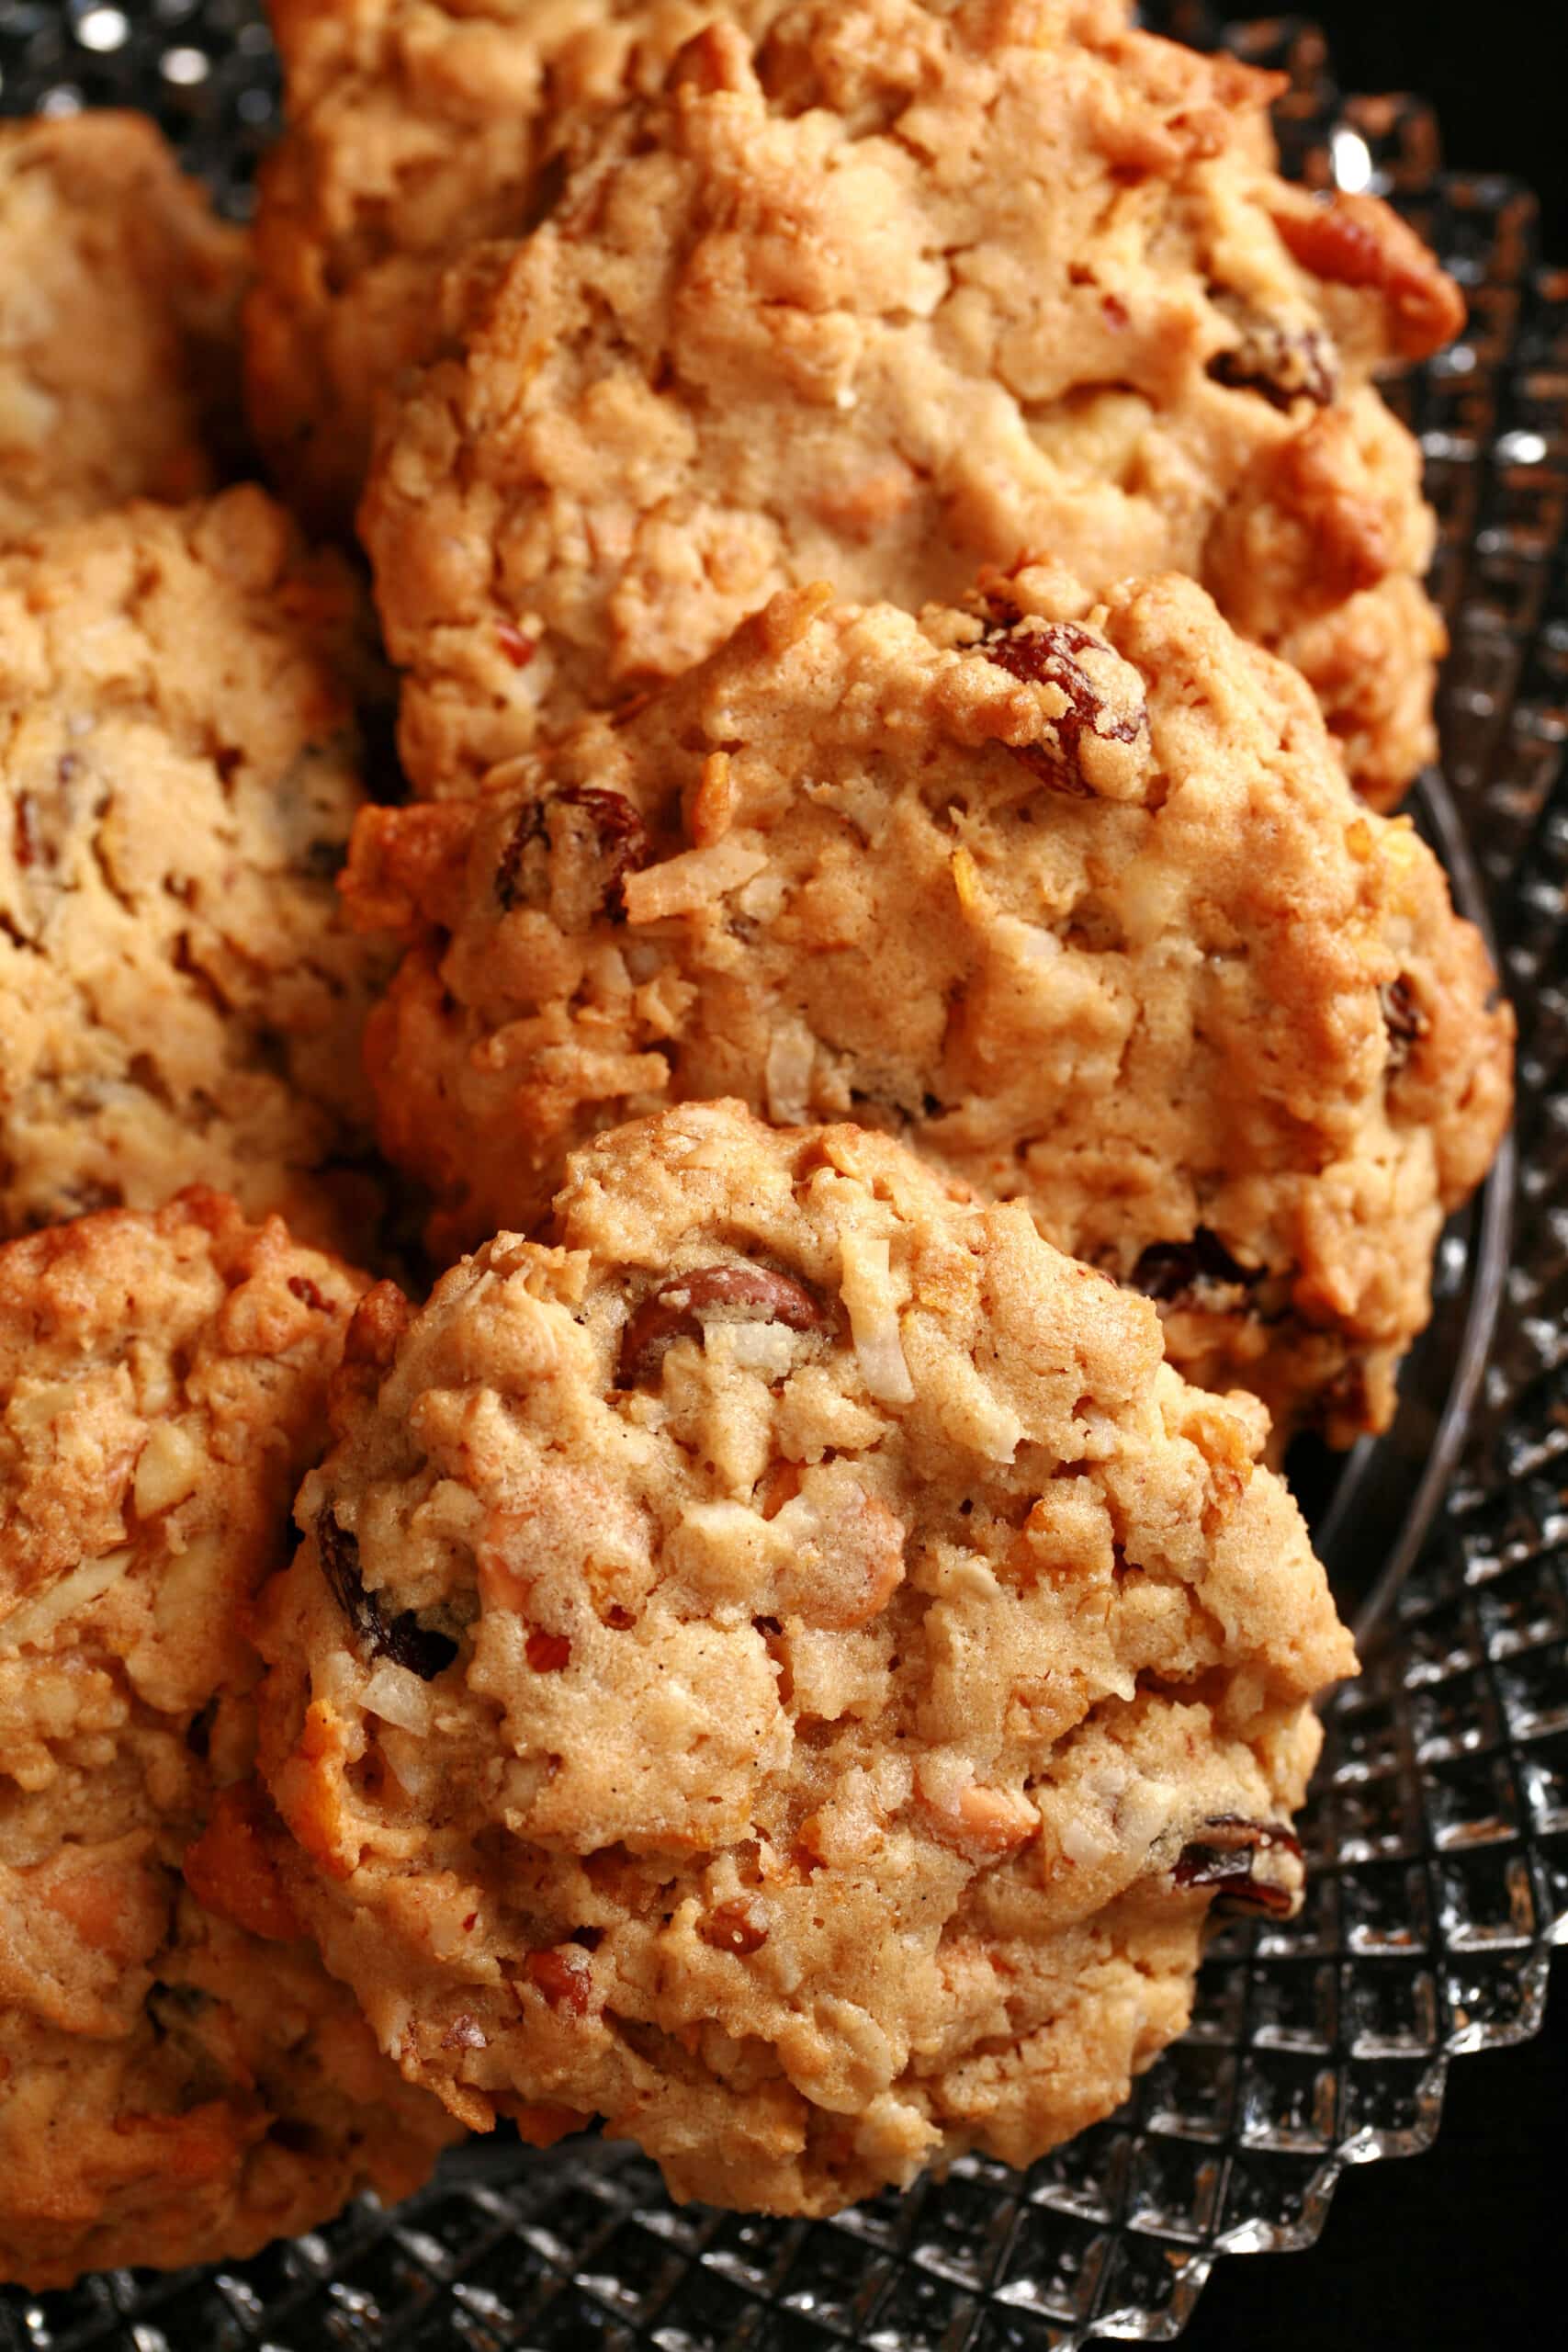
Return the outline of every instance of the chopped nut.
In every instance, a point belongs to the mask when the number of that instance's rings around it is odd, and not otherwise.
[[[828,1322],[824,1308],[802,1283],[778,1271],[735,1260],[670,1278],[647,1296],[627,1321],[623,1332],[616,1378],[621,1388],[636,1387],[648,1378],[676,1338],[701,1338],[705,1319],[779,1322],[796,1331],[818,1330]]]

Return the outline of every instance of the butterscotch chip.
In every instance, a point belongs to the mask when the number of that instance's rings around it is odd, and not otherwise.
[[[238,311],[248,262],[244,235],[214,218],[197,184],[183,175],[152,122],[132,114],[92,110],[67,119],[0,125],[0,541],[34,527],[113,507],[137,496],[182,501],[211,490],[239,403]]]
[[[439,335],[439,284],[445,267],[476,239],[518,233],[547,201],[551,177],[576,130],[634,90],[651,91],[682,42],[719,13],[760,28],[782,0],[272,0],[270,13],[285,71],[288,128],[262,168],[254,234],[256,275],[244,319],[248,400],[254,428],[289,497],[320,523],[347,524],[366,472],[375,398],[410,365],[431,357]]]
[[[243,1628],[256,1587],[289,1555],[288,1506],[299,1476],[324,1445],[326,1391],[364,1279],[290,1238],[279,1221],[248,1227],[231,1202],[195,1190],[155,1215],[109,1211],[0,1249],[0,2278],[47,2290],[89,2269],[236,2257],[327,2218],[361,2187],[400,2195],[423,2178],[450,2127],[379,2055],[351,1999],[306,1945],[272,1856],[282,1835],[252,1775],[255,1664]]]
[[[621,718],[586,720],[558,745],[499,772],[478,799],[367,813],[345,878],[351,912],[410,940],[400,970],[367,1031],[384,1148],[436,1194],[433,1243],[444,1253],[544,1215],[566,1152],[614,1121],[671,1101],[736,1094],[776,1121],[846,1117],[889,1127],[983,1193],[1025,1199],[1049,1239],[1159,1301],[1173,1362],[1207,1388],[1250,1387],[1287,1433],[1315,1420],[1338,1442],[1387,1422],[1398,1358],[1429,1315],[1431,1253],[1442,1219],[1484,1173],[1509,1110],[1511,1021],[1477,933],[1454,917],[1441,869],[1408,824],[1359,808],[1303,681],[1227,628],[1201,590],[1178,577],[1121,586],[1098,605],[1059,571],[998,577],[966,612],[849,605],[816,591],[782,596],[705,666]]]
[[[1459,295],[1408,229],[1372,198],[1314,198],[1276,175],[1267,119],[1270,78],[1126,29],[1122,10],[1033,0],[798,0],[754,49],[733,24],[711,27],[682,51],[661,95],[621,109],[585,147],[535,233],[474,247],[446,282],[447,347],[386,408],[361,517],[390,651],[406,672],[403,752],[423,793],[456,795],[545,731],[685,669],[776,591],[825,575],[862,600],[953,601],[981,565],[1049,555],[1095,586],[1169,568],[1201,579],[1235,625],[1303,668],[1368,798],[1392,802],[1431,751],[1430,690],[1443,632],[1420,584],[1434,545],[1416,445],[1371,388],[1377,370],[1435,348],[1461,323]]]
[[[893,1141],[850,1126],[777,1132],[728,1103],[688,1107],[609,1135],[574,1159],[545,1241],[502,1236],[443,1279],[378,1380],[339,1395],[336,1448],[300,1492],[301,1552],[263,1602],[263,1765],[302,1852],[293,1896],[404,2073],[477,2126],[518,2098],[550,2130],[596,2115],[656,2158],[674,2196],[784,2212],[826,2212],[975,2147],[1020,2165],[1107,2112],[1186,2019],[1205,1916],[1215,1889],[1288,1913],[1303,1881],[1291,1820],[1319,1744],[1309,1698],[1354,1662],[1293,1503],[1256,1458],[1265,1422],[1255,1404],[1201,1396],[1165,1365],[1153,1308],[1051,1250],[1018,1205],[980,1206]],[[440,1648],[406,1667],[388,1648],[400,1625]]]
[[[32,535],[0,555],[0,1234],[110,1204],[153,1207],[188,1181],[220,1182],[253,1212],[283,1209],[309,1237],[360,1245],[375,1193],[347,1163],[367,1150],[369,1104],[360,1063],[360,1030],[377,963],[337,918],[334,880],[363,793],[353,688],[365,665],[366,613],[349,570],[337,558],[307,556],[283,512],[253,488],[175,511],[146,504]]]

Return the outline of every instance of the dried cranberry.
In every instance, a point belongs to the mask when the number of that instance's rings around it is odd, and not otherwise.
[[[798,1280],[749,1261],[730,1261],[700,1268],[667,1279],[642,1301],[623,1329],[616,1380],[622,1388],[635,1387],[660,1363],[667,1349],[680,1336],[702,1338],[704,1315],[725,1309],[743,1320],[780,1322],[797,1332],[822,1329],[828,1319],[820,1302]]]
[[[340,1527],[328,1510],[318,1516],[316,1530],[319,1555],[328,1585],[356,1641],[370,1657],[384,1656],[428,1682],[435,1679],[457,1656],[458,1645],[447,1636],[422,1625],[414,1611],[405,1611],[388,1621],[375,1594],[366,1589],[361,1576],[356,1537]]]
[[[508,913],[520,905],[541,907],[552,900],[557,853],[574,846],[587,869],[581,891],[569,894],[582,902],[569,909],[570,920],[586,924],[603,910],[615,922],[625,919],[622,888],[625,876],[646,863],[649,839],[642,820],[631,804],[616,792],[571,786],[521,810],[497,867],[494,888],[501,909]]]
[[[562,1671],[570,1662],[571,1655],[571,1643],[567,1637],[540,1629],[535,1629],[528,1634],[525,1646],[525,1652],[528,1665],[535,1672],[550,1673]]]
[[[1065,698],[1067,708],[1046,722],[1050,731],[1047,740],[1005,748],[1049,786],[1073,797],[1093,798],[1096,791],[1083,773],[1079,752],[1086,734],[1106,741],[1134,742],[1147,726],[1145,710],[1117,710],[1076,658],[1085,652],[1106,652],[1104,642],[1074,622],[1023,620],[1011,606],[996,606],[993,628],[982,640],[981,649],[987,659],[1023,683],[1052,686]]]
[[[1300,1860],[1302,1845],[1288,1826],[1226,1815],[1204,1824],[1201,1837],[1184,1846],[1171,1873],[1177,1887],[1216,1890],[1224,1905],[1262,1909],[1277,1916],[1287,1916],[1293,1907],[1293,1897],[1286,1886],[1252,1877],[1258,1857],[1280,1849]]]
[[[568,1946],[530,1951],[524,1960],[524,1972],[530,1984],[541,1993],[548,2006],[581,2017],[589,2007],[592,1990],[591,1966],[578,1946]]]
[[[1187,1242],[1156,1242],[1145,1249],[1134,1269],[1131,1284],[1156,1303],[1168,1304],[1193,1299],[1205,1284],[1251,1287],[1262,1279],[1265,1269],[1242,1267],[1212,1230],[1201,1225]]]
[[[288,1278],[286,1285],[292,1295],[313,1312],[332,1312],[331,1303],[310,1279],[302,1275],[296,1275]]]

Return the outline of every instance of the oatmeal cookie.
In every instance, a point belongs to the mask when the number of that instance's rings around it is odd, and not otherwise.
[[[498,775],[478,799],[368,812],[358,826],[345,885],[355,921],[401,930],[412,944],[366,1038],[385,1150],[433,1187],[438,1253],[543,1215],[567,1150],[606,1125],[672,1100],[739,1095],[777,1121],[841,1117],[888,1126],[987,1194],[1024,1197],[1048,1239],[1159,1300],[1174,1363],[1207,1388],[1244,1385],[1267,1400],[1282,1439],[1305,1419],[1342,1442],[1389,1419],[1398,1357],[1428,1317],[1431,1251],[1443,1217],[1483,1177],[1508,1114],[1512,1025],[1478,934],[1453,915],[1440,867],[1409,826],[1357,806],[1312,699],[1295,673],[1234,636],[1201,588],[1177,576],[1122,586],[1099,605],[1058,571],[996,577],[966,612],[846,605],[823,590],[784,594],[705,665],[621,718],[596,718]]]
[[[159,1213],[106,1212],[0,1248],[0,2276],[42,2290],[90,2268],[232,2257],[326,2218],[361,2187],[400,2195],[424,2177],[449,2126],[379,2055],[351,1999],[303,1940],[269,1854],[282,1834],[253,1781],[254,1658],[242,1627],[258,1584],[289,1555],[288,1507],[300,1475],[324,1444],[326,1392],[364,1280],[290,1238],[278,1220],[255,1228],[219,1195],[193,1190]]]
[[[130,113],[90,111],[70,119],[0,125],[0,539],[118,505],[137,496],[183,501],[209,491],[239,405],[239,312],[248,250],[242,232],[217,220],[197,184],[183,175],[152,122]]]
[[[1394,799],[1433,747],[1428,705],[1442,629],[1419,584],[1434,543],[1415,443],[1370,383],[1377,368],[1440,345],[1462,318],[1458,294],[1412,233],[1381,202],[1291,188],[1269,166],[1266,77],[1040,0],[802,0],[754,51],[733,25],[710,28],[683,51],[661,96],[613,117],[534,235],[476,247],[446,282],[449,346],[388,411],[360,517],[390,651],[406,672],[403,752],[420,790],[452,795],[547,729],[685,669],[777,589],[828,576],[855,598],[952,602],[983,563],[1060,559],[1095,585],[1168,568],[1200,578],[1236,625],[1304,668],[1370,800]]]
[[[1216,1887],[1286,1912],[1302,1879],[1290,1823],[1318,1746],[1310,1697],[1354,1664],[1293,1502],[1255,1458],[1265,1419],[1252,1400],[1203,1397],[1165,1366],[1154,1309],[1051,1250],[1019,1205],[981,1205],[889,1138],[848,1126],[778,1132],[730,1104],[690,1105],[609,1135],[574,1159],[545,1243],[502,1236],[446,1276],[417,1315],[388,1285],[359,1311],[333,1411],[339,1443],[299,1498],[305,1545],[261,1604],[263,1769],[312,1870],[295,1899],[405,2073],[477,2126],[511,2098],[540,2137],[597,2115],[659,2161],[673,2196],[783,2212],[826,2212],[976,2147],[1020,2165],[1111,2109],[1186,2018],[1204,1920]]]
[[[365,1176],[339,1164],[367,1148],[368,1108],[359,1039],[376,960],[337,918],[333,881],[362,796],[353,691],[367,616],[345,565],[303,553],[284,514],[258,491],[245,487],[179,511],[145,505],[38,533],[0,556],[0,1234],[114,1203],[152,1207],[194,1179],[220,1182],[254,1212],[284,1209],[308,1237],[352,1244],[373,1202]]]
[[[776,0],[272,0],[271,16],[286,74],[288,129],[262,168],[254,234],[256,272],[243,318],[247,392],[254,428],[289,497],[321,526],[347,525],[366,471],[375,397],[409,366],[432,356],[438,334],[440,278],[446,265],[477,239],[520,233],[542,204],[574,130],[633,91],[652,92],[682,43],[720,12],[759,29],[783,5]]]

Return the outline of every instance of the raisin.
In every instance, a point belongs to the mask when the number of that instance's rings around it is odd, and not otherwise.
[[[457,1656],[458,1645],[445,1634],[422,1625],[415,1612],[409,1610],[388,1621],[375,1594],[366,1589],[360,1573],[357,1540],[324,1510],[318,1517],[316,1527],[319,1555],[330,1590],[360,1646],[371,1657],[384,1656],[428,1682],[435,1679]]]
[[[1412,1048],[1429,1034],[1430,1022],[1418,1002],[1409,977],[1402,975],[1381,988],[1379,994],[1388,1041],[1387,1068],[1391,1073],[1403,1068],[1410,1058]]]
[[[589,2007],[592,1987],[591,1967],[579,1948],[571,1945],[531,1951],[524,1960],[524,1972],[529,1983],[539,1991],[551,2008],[565,2008],[570,2015],[582,2016]]]
[[[1209,378],[1229,388],[1255,390],[1279,410],[1288,410],[1295,400],[1304,397],[1321,408],[1333,402],[1338,389],[1337,356],[1330,339],[1316,328],[1293,330],[1270,322],[1259,321],[1248,323],[1238,346],[1217,353],[1207,365]]]
[[[1207,1284],[1250,1287],[1262,1279],[1264,1268],[1246,1268],[1234,1259],[1212,1229],[1200,1226],[1188,1242],[1156,1242],[1145,1249],[1132,1272],[1131,1285],[1159,1304],[1194,1301]]]
[[[704,1917],[698,1927],[699,1937],[709,1948],[744,1958],[760,1950],[768,1939],[768,1928],[754,1917],[751,1904],[744,1900],[723,1903]]]
[[[1052,686],[1065,698],[1067,708],[1046,722],[1051,734],[1046,741],[1005,748],[1049,786],[1075,798],[1093,798],[1095,790],[1083,774],[1079,752],[1086,734],[1106,741],[1134,742],[1147,726],[1145,709],[1119,709],[1104,695],[1077,657],[1086,652],[1106,652],[1104,642],[1074,622],[1024,621],[1010,605],[995,606],[993,627],[980,644],[986,658],[1022,683]]]
[[[329,1301],[310,1279],[302,1275],[296,1275],[288,1278],[286,1285],[292,1295],[312,1311],[329,1313],[333,1311]]]
[[[571,876],[562,876],[561,897],[570,896],[563,928],[584,926],[602,911],[615,922],[625,920],[624,876],[647,862],[647,831],[637,810],[618,793],[572,786],[522,809],[495,871],[495,895],[504,913],[521,906],[549,907],[558,897],[557,852],[574,848],[579,854],[577,864],[587,867],[584,889],[571,889]]]
[[[1252,1876],[1255,1860],[1279,1849],[1300,1860],[1301,1843],[1287,1826],[1225,1815],[1204,1824],[1201,1837],[1184,1845],[1171,1874],[1177,1887],[1215,1890],[1226,1906],[1259,1908],[1278,1916],[1288,1916],[1294,1906],[1294,1899],[1288,1887]]]
[[[640,1384],[660,1363],[670,1345],[680,1336],[702,1338],[705,1314],[726,1310],[728,1319],[780,1322],[797,1332],[820,1329],[828,1320],[820,1302],[799,1282],[781,1272],[742,1261],[702,1267],[668,1279],[647,1296],[630,1317],[623,1331],[617,1372],[618,1385],[628,1389]]]

